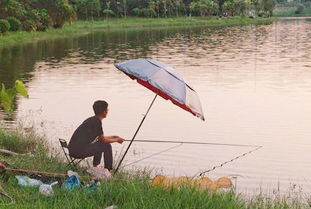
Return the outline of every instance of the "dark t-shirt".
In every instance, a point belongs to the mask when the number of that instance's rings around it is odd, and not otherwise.
[[[100,119],[96,116],[94,116],[87,119],[76,129],[71,138],[69,144],[69,152],[72,153],[76,153],[83,150],[83,148],[87,145],[92,143],[99,135],[103,134],[102,123]]]

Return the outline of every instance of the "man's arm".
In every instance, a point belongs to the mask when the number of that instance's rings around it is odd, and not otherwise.
[[[118,136],[104,136],[103,134],[98,137],[98,138],[105,143],[112,143],[116,142],[120,143],[120,144],[124,142],[124,139]]]

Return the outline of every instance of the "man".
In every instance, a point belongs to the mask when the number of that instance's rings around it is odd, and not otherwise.
[[[72,157],[81,159],[87,157],[93,156],[93,166],[96,167],[101,163],[102,153],[104,156],[104,165],[108,170],[112,170],[113,159],[112,152],[112,148],[110,143],[117,142],[121,144],[125,140],[117,136],[104,136],[102,125],[102,120],[107,117],[108,111],[108,102],[99,100],[94,102],[93,107],[94,113],[96,115],[87,119],[76,129],[71,138],[69,144],[69,153]]]

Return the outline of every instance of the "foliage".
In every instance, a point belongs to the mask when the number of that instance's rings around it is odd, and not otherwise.
[[[12,113],[14,106],[13,107],[13,102],[18,93],[19,94],[24,97],[28,98],[28,93],[25,86],[22,81],[18,80],[17,79],[13,88],[6,89],[5,85],[3,84],[2,83],[0,94],[0,107],[4,109],[7,113]]]
[[[262,0],[263,2],[263,10],[268,13],[268,16],[272,16],[273,14],[273,10],[275,6],[275,2],[272,0]]]
[[[42,31],[44,31],[48,29],[52,24],[52,20],[50,16],[48,14],[46,9],[40,9],[38,15],[40,20],[40,24],[38,25],[37,30]]]
[[[229,0],[224,3],[223,9],[225,12],[227,17],[229,14],[229,16],[242,15],[246,15],[246,12],[250,10],[252,5],[251,1],[247,0]]]
[[[3,148],[12,151],[20,153],[34,152],[37,151],[37,148],[42,147],[40,138],[35,134],[33,130],[28,131],[25,133],[20,132],[22,131],[8,130],[4,130],[0,129],[0,148]]]
[[[35,0],[35,7],[41,9],[46,9],[46,10],[52,21],[52,24],[54,28],[61,28],[66,23],[64,22],[69,22],[73,20],[75,13],[71,5],[70,6],[66,0]]]
[[[311,16],[311,1],[304,1],[300,2],[294,1],[292,2],[283,2],[276,4],[275,8],[273,11],[273,15],[278,16]]]
[[[115,17],[116,15],[112,10],[108,9],[104,9],[102,12],[104,16],[105,15],[106,18],[111,17]]]
[[[140,13],[141,9],[139,8],[135,8],[132,10],[132,14],[135,16],[140,16]]]
[[[51,26],[58,27],[62,27],[65,22],[70,22],[75,18],[75,13],[71,5],[69,5],[67,0],[0,0],[0,18],[5,19],[9,17],[13,17],[17,19],[16,20],[13,28],[15,31],[18,26],[18,21],[22,22],[22,28],[27,31],[44,31]]]
[[[8,21],[6,20],[2,20],[4,19],[0,20],[0,33],[7,33],[5,32],[9,31],[10,27],[10,25]]]
[[[16,19],[18,18],[12,17],[8,17],[7,20],[9,22],[10,26],[10,31],[16,31],[20,30],[22,25],[21,24],[20,20]]]
[[[22,24],[23,30],[31,32],[29,31],[35,31],[36,29],[36,25],[35,21],[29,19],[29,20],[24,21]]]
[[[302,14],[305,8],[303,5],[299,5],[296,10],[295,13],[296,14]]]
[[[138,17],[155,17],[156,15],[156,13],[154,9],[152,8],[134,8],[132,11],[133,14]]]
[[[30,43],[34,44],[39,41],[48,40],[53,40],[57,38],[70,37],[76,37],[86,35],[92,32],[92,29],[101,30],[107,30],[107,29],[115,31],[118,30],[122,30],[126,31],[127,29],[134,30],[142,30],[146,27],[154,28],[165,27],[195,27],[199,25],[201,26],[208,27],[235,26],[255,24],[256,25],[267,24],[271,24],[277,18],[244,18],[240,17],[224,18],[211,17],[209,18],[186,17],[170,18],[141,18],[130,17],[124,18],[109,19],[98,21],[94,21],[91,25],[89,21],[76,21],[71,24],[73,25],[65,25],[61,30],[53,29],[53,28],[44,33],[29,33],[22,31],[18,33],[12,33],[8,36],[0,36],[0,50],[4,48],[9,47],[23,43]]]
[[[214,15],[217,13],[219,5],[212,0],[201,0],[197,1],[191,2],[190,6],[190,10],[192,15],[198,15],[203,16]]]
[[[23,23],[23,28],[28,31],[41,30],[45,30],[51,26],[58,28],[62,27],[67,22],[71,23],[77,16],[80,19],[90,19],[104,17],[124,17],[128,16],[145,17],[171,17],[186,16],[190,15],[195,16],[216,16],[214,15],[235,16],[246,15],[250,13],[256,13],[249,16],[256,16],[256,14],[260,16],[271,16],[275,5],[274,0],[116,0],[118,1],[110,0],[0,0],[0,18],[5,19],[8,17],[14,17]]]
[[[52,21],[53,26],[56,27],[61,27],[63,26],[65,22],[70,21],[74,14],[73,8],[69,5],[67,1],[63,0],[36,0],[38,1],[36,5],[37,7],[41,9],[45,9],[50,17]]]
[[[26,15],[27,11],[29,8],[27,7],[28,5],[21,1],[15,0],[7,0],[7,2],[4,7],[4,12],[2,13],[2,17],[6,18],[9,17],[14,17],[20,20],[20,21],[24,21],[26,19]]]
[[[78,19],[88,19],[101,16],[100,15],[101,8],[100,1],[98,0],[79,0],[75,1],[75,9],[78,15]]]

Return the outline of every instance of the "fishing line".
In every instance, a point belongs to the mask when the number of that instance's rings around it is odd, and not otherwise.
[[[159,155],[165,152],[169,151],[173,149],[175,149],[183,145],[182,144],[182,143],[177,144],[179,145],[175,145],[164,150],[157,152],[145,157],[130,163],[123,166],[121,167],[123,168],[133,164],[135,164],[146,159],[150,158],[154,156]]]
[[[207,170],[194,175],[194,177],[198,176],[201,177],[205,175],[205,174],[210,172],[216,169],[217,168],[218,168],[222,167],[228,163],[230,163],[242,157],[246,157],[245,156],[262,148],[264,146],[257,146],[256,148],[242,154],[235,157],[230,160],[224,162]]]
[[[247,147],[260,147],[257,145],[239,144],[219,143],[213,143],[205,142],[201,142],[193,141],[195,142],[189,141],[180,141],[162,140],[140,140],[136,139],[135,142],[144,142],[161,143],[179,143],[186,144],[203,145],[208,145],[225,146],[230,146]],[[126,141],[132,141],[130,140],[123,140]]]
[[[136,139],[135,142],[140,142],[159,143],[177,143],[178,145],[174,147],[169,148],[163,151],[156,153],[153,154],[142,159],[136,161],[132,163],[125,165],[124,167],[141,161],[147,159],[151,157],[176,148],[184,144],[202,145],[206,145],[225,146],[246,147],[250,147],[254,148],[227,161],[225,161],[218,165],[212,167],[212,168],[194,175],[194,177],[198,176],[201,177],[205,175],[205,174],[215,170],[216,169],[224,166],[225,165],[245,156],[250,154],[262,148],[263,146],[258,145],[238,144],[218,143],[200,142],[194,141],[196,142],[188,141],[181,141],[161,140],[142,140]],[[124,140],[127,141],[132,141],[130,140]]]

